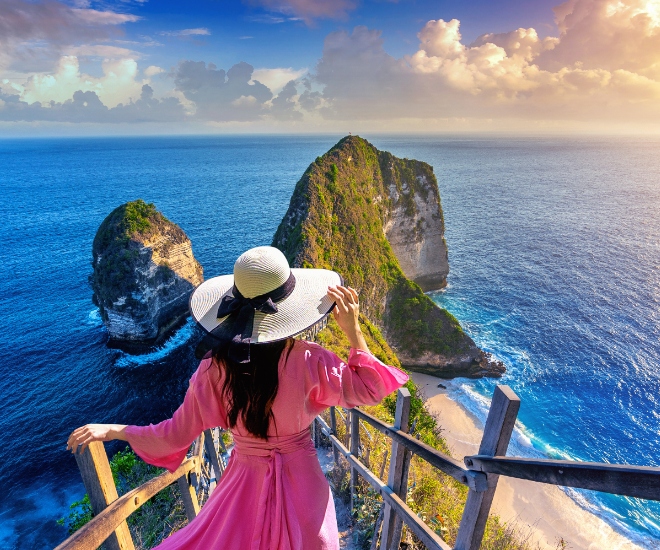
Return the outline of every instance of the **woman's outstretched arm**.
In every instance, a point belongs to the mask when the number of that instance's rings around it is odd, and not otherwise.
[[[359,325],[359,305],[357,292],[349,287],[336,286],[328,288],[328,295],[337,303],[333,311],[336,321],[349,340],[351,348],[347,363],[332,352],[314,343],[307,343],[303,361],[307,364],[305,386],[308,409],[312,412],[319,412],[329,406],[341,406],[350,408],[355,406],[376,404],[384,397],[404,384],[408,379],[408,375],[399,368],[386,365],[371,354]]]
[[[120,440],[127,441],[125,433],[126,425],[112,424],[88,424],[74,430],[70,435],[67,442],[67,449],[74,453],[80,448],[80,454],[82,454],[90,443],[94,441],[103,441]]]

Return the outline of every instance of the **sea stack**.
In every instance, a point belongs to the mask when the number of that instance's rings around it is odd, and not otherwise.
[[[160,213],[155,206],[139,199],[124,204],[112,211],[101,224],[93,242],[93,272],[90,279],[94,294],[93,301],[99,307],[101,315],[109,334],[109,345],[133,351],[139,351],[159,343],[168,332],[180,323],[188,315],[188,300],[194,288],[203,282],[203,269],[193,255],[191,243],[183,230]]]
[[[342,275],[347,283],[359,291],[366,323],[380,330],[405,368],[441,377],[468,377],[501,376],[505,367],[480,350],[450,313],[436,305],[423,291],[444,288],[449,269],[444,232],[444,223],[437,182],[431,166],[423,162],[398,158],[387,152],[380,151],[359,136],[348,136],[309,166],[296,186],[288,209],[273,239],[273,245],[281,249],[294,267],[313,267],[334,269]]]

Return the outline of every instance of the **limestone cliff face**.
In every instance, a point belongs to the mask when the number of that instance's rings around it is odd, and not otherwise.
[[[415,282],[425,291],[436,290],[444,287],[449,270],[447,246],[444,237],[444,222],[437,182],[431,166],[422,162],[398,159],[389,153],[379,151],[379,162],[389,205],[384,217],[384,231],[402,270],[407,277]]]
[[[419,161],[397,158],[389,153],[379,151],[367,141],[356,136],[350,136],[343,139],[327,153],[310,165],[296,186],[288,209],[273,239],[273,244],[284,252],[292,266],[330,268],[343,275],[347,283],[359,291],[366,328],[370,329],[371,323],[381,330],[403,366],[438,376],[499,376],[504,369],[490,360],[462,330],[457,320],[448,312],[438,307],[423,293],[423,289],[441,288],[445,285],[448,271],[447,250],[444,239],[444,225],[437,183],[430,166]]]
[[[139,200],[124,204],[113,211],[101,224],[93,243],[93,273],[90,278],[94,294],[93,300],[99,307],[110,337],[110,343],[122,347],[154,345],[188,314],[188,299],[193,289],[203,281],[203,269],[194,257],[190,241],[182,229],[167,219],[152,205]]]

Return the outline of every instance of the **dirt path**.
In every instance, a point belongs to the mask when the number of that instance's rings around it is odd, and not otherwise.
[[[349,506],[340,499],[335,496],[334,501],[337,518],[338,527],[340,542],[340,548],[343,550],[358,550],[358,547],[354,544],[353,539],[352,519]],[[316,452],[323,471],[326,475],[335,467],[331,448],[319,447]]]

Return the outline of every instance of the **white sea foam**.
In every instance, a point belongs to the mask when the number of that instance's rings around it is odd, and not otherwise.
[[[660,542],[632,528],[625,521],[625,517],[599,501],[594,501],[588,492],[567,487],[560,487],[579,507],[603,520],[621,534],[635,544],[651,550],[660,550]],[[510,456],[519,456],[533,458],[550,458],[562,460],[581,460],[559,449],[555,448],[534,435],[533,431],[517,419],[507,453]],[[448,397],[459,404],[476,418],[483,430],[487,418],[491,400],[477,391],[472,384],[464,379],[454,379],[456,380],[443,382],[447,388]],[[647,518],[641,518],[648,527],[650,531],[660,533],[660,526]]]
[[[101,317],[100,310],[96,308],[89,312],[85,323],[91,326],[102,326],[103,322]]]
[[[162,359],[168,355],[174,350],[188,341],[194,333],[195,323],[189,318],[186,323],[173,334],[163,345],[151,352],[140,355],[132,355],[121,351],[121,355],[115,362],[115,366],[122,367],[135,367],[155,362]]]

